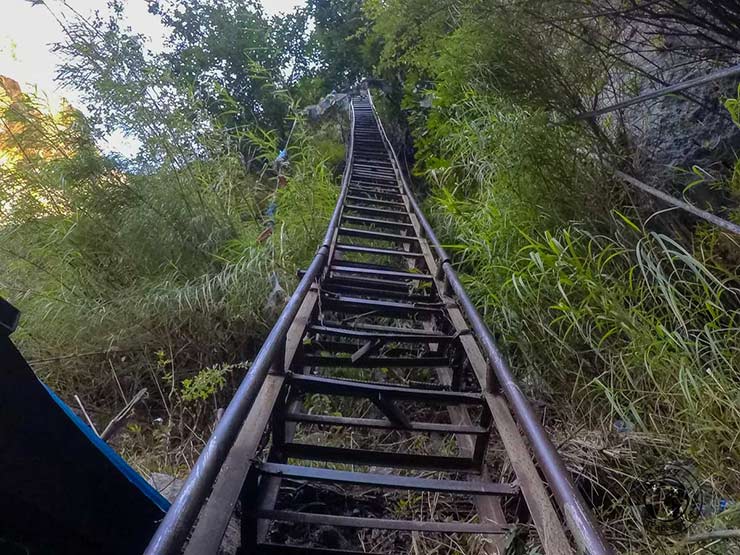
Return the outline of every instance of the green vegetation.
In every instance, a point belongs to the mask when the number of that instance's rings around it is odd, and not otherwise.
[[[728,2],[650,2],[623,9],[608,2],[523,1],[365,0],[313,0],[292,14],[268,19],[257,3],[232,0],[174,0],[151,4],[172,33],[168,52],[155,55],[117,20],[70,20],[59,79],[82,90],[91,109],[87,119],[71,108],[52,116],[34,97],[6,95],[0,115],[6,125],[0,146],[7,162],[1,169],[0,292],[22,308],[25,322],[16,336],[42,377],[68,398],[76,392],[104,418],[142,387],[150,389],[149,417],[165,417],[160,428],[144,417],[125,434],[118,446],[141,465],[179,469],[189,464],[219,409],[244,371],[238,363],[252,356],[294,282],[295,270],[310,261],[332,209],[343,152],[340,143],[341,120],[330,117],[318,124],[305,122],[299,108],[368,76],[384,82],[373,94],[401,149],[415,151],[409,162],[435,229],[449,248],[471,294],[499,338],[528,394],[543,406],[543,419],[609,528],[610,537],[624,553],[686,552],[674,539],[651,535],[630,508],[631,483],[651,468],[672,461],[690,461],[711,499],[739,500],[740,416],[737,239],[683,216],[654,214],[665,207],[635,196],[614,179],[598,158],[630,171],[640,154],[624,112],[587,122],[574,121],[577,114],[662,81],[650,71],[669,54],[687,63],[716,65],[736,54],[737,18]],[[740,167],[733,158],[724,169],[680,168],[691,179],[712,174],[699,182],[659,185],[736,220]],[[135,161],[100,154],[95,141],[112,129],[122,129],[144,145]],[[288,186],[277,190],[269,166],[289,136]],[[709,105],[738,126],[738,98],[670,99]],[[737,509],[706,517],[696,530],[738,526]],[[272,199],[277,205],[273,235],[260,243]],[[721,543],[714,552],[730,553]]]
[[[68,42],[59,48],[66,55],[60,77],[75,82],[95,109],[89,120],[71,106],[56,114],[34,96],[7,86],[0,107],[3,124],[0,200],[3,222],[0,226],[0,293],[22,310],[22,325],[14,337],[41,377],[71,403],[76,394],[102,426],[139,390],[147,387],[149,402],[136,408],[139,419],[117,442],[125,455],[148,468],[179,468],[196,456],[203,439],[189,431],[211,427],[216,407],[224,407],[245,369],[234,364],[250,359],[296,281],[296,271],[311,260],[334,206],[337,193],[337,159],[344,158],[337,118],[328,116],[319,126],[308,123],[290,93],[268,78],[261,59],[245,61],[239,72],[272,103],[257,119],[247,115],[256,112],[230,93],[242,84],[202,83],[196,91],[189,73],[145,52],[141,38],[129,34],[115,21],[72,19]],[[143,144],[137,160],[101,154],[94,142],[102,131],[120,128]],[[277,188],[272,163],[291,131],[285,187]],[[229,20],[228,15],[204,2],[198,15]],[[238,9],[262,22],[264,34],[274,30],[252,5]],[[189,51],[200,64],[220,64],[220,58],[202,59],[191,44]],[[272,236],[261,239],[270,219],[275,219]],[[286,61],[277,60],[273,72],[280,72]],[[189,22],[168,20],[176,28]],[[273,218],[267,213],[272,202],[276,206]],[[186,49],[175,34],[177,48]]]
[[[543,384],[555,407],[572,407],[567,419],[598,418],[607,431],[616,418],[629,422],[642,431],[675,438],[676,455],[689,455],[725,487],[737,488],[736,478],[722,471],[736,455],[735,437],[740,418],[734,372],[739,362],[735,348],[740,330],[734,313],[738,300],[735,277],[728,267],[719,267],[703,252],[694,253],[664,234],[648,230],[611,206],[621,208],[617,194],[604,187],[607,179],[588,161],[576,156],[585,139],[572,131],[549,127],[542,113],[526,112],[496,100],[470,96],[429,122],[421,145],[434,148],[433,153],[422,150],[423,172],[434,185],[427,205],[439,230],[455,251],[467,285],[508,348],[518,372],[542,394]]]
[[[684,226],[652,221],[651,210],[643,210],[589,153],[608,152],[616,161],[631,154],[621,143],[624,132],[610,115],[596,127],[571,121],[608,82],[610,63],[627,72],[627,61],[618,57],[617,35],[609,30],[607,21],[589,17],[592,6],[546,1],[532,14],[525,3],[445,3],[432,1],[397,0],[393,2],[366,2],[366,11],[383,46],[376,71],[404,77],[394,93],[381,100],[384,113],[406,116],[414,140],[417,177],[429,187],[425,206],[439,235],[453,253],[468,289],[502,343],[515,370],[532,397],[546,402],[545,422],[596,501],[602,518],[612,523],[611,538],[624,553],[682,547],[649,531],[629,508],[632,485],[651,468],[672,461],[690,461],[711,499],[736,499],[740,491],[739,475],[731,470],[740,455],[737,433],[740,422],[737,382],[739,326],[736,240],[702,224],[687,234]],[[726,527],[739,518],[735,510],[702,525]],[[731,172],[719,187],[732,196]],[[727,100],[726,108],[736,116],[736,100]]]

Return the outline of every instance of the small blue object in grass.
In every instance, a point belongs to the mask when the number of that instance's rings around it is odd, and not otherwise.
[[[734,507],[737,504],[736,501],[720,498],[718,499],[714,499],[704,505],[701,512],[702,516],[706,518],[714,516]]]
[[[614,426],[615,430],[619,433],[626,433],[634,431],[634,426],[628,421],[618,419],[614,421]]]
[[[277,208],[276,204],[274,200],[271,200],[269,204],[268,205],[266,213],[270,220],[273,220]]]

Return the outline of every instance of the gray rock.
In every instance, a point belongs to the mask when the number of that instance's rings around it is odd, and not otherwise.
[[[184,480],[162,473],[152,473],[149,479],[149,483],[162,495],[169,501],[173,502],[179,494],[184,484]]]
[[[184,480],[162,473],[152,473],[149,479],[149,483],[161,494],[169,501],[173,502],[179,494],[184,484]],[[224,536],[219,553],[222,555],[235,555],[240,544],[240,538],[238,518],[232,517]]]
[[[304,113],[309,120],[314,121],[318,119],[335,106],[345,109],[349,106],[350,94],[333,92],[320,100],[318,104],[314,105],[310,105],[304,108]]]

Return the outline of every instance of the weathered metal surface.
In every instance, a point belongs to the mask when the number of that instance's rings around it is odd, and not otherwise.
[[[345,215],[343,218],[343,222],[384,228],[399,229],[407,229],[413,228],[412,224],[407,222],[388,221],[369,218],[363,218]]]
[[[588,555],[613,555],[614,551],[605,539],[585,501],[575,486],[561,459],[515,379],[492,334],[466,292],[452,265],[450,258],[442,246],[413,196],[404,175],[399,171],[398,176],[414,215],[419,220],[426,238],[434,249],[447,287],[454,296],[488,358],[488,362],[509,405],[531,446],[550,490],[554,495],[560,509],[565,516],[566,526],[573,535],[580,550]],[[381,125],[380,132],[397,169],[401,167]]]
[[[199,511],[203,509],[187,553],[214,553],[241,491],[243,553],[357,553],[351,549],[287,546],[269,542],[270,520],[312,525],[438,533],[472,533],[484,536],[480,552],[488,555],[503,554],[508,546],[503,535],[523,511],[504,512],[499,498],[515,496],[525,501],[546,555],[573,554],[566,527],[584,552],[600,555],[610,554],[584,504],[496,348],[491,336],[463,289],[446,254],[417,205],[370,102],[357,98],[352,105],[353,124],[341,193],[321,248],[264,346],[227,412],[228,420],[219,424],[189,480],[190,485],[161,526],[146,554],[179,553]],[[301,512],[277,504],[284,479],[303,481],[317,487],[356,485],[376,489],[404,489],[466,496],[481,523],[416,521]],[[485,459],[492,428],[516,476],[516,485],[491,481]],[[342,396],[343,407],[357,407],[358,413],[318,414],[304,412],[304,395]],[[311,439],[326,437],[312,432],[329,427],[356,429],[348,448]],[[449,422],[411,420],[407,403],[427,408],[419,415],[440,415],[435,406],[447,407]],[[452,436],[457,446],[441,451],[427,448],[433,436]],[[342,470],[295,465],[295,460],[349,465]],[[264,434],[270,450],[255,463],[256,443]],[[546,480],[542,479],[517,424],[524,430]],[[463,479],[430,478],[428,473],[450,473]],[[384,443],[400,435],[414,441]],[[256,405],[254,397],[261,386],[266,392]],[[565,519],[550,500],[552,491]]]
[[[302,546],[279,544],[261,543],[257,545],[257,550],[260,555],[385,555],[380,553],[340,549],[323,548],[308,546]]]
[[[246,477],[251,465],[284,383],[285,377],[282,373],[268,376],[265,381],[255,404],[244,423],[215,483],[208,502],[202,510],[185,551],[186,555],[195,555],[217,552],[224,533],[230,521]],[[300,341],[319,295],[316,291],[310,291],[306,297],[288,333],[285,348],[285,366],[291,366],[300,345]]]
[[[340,235],[350,236],[354,237],[387,241],[395,243],[402,243],[417,242],[420,240],[417,237],[409,235],[399,235],[367,230],[346,228],[342,227],[339,231]]]
[[[400,280],[406,280],[411,281],[415,280],[430,281],[434,278],[430,274],[407,272],[392,270],[388,270],[370,269],[350,267],[342,261],[337,264],[333,264],[330,268],[332,274],[340,273],[345,274],[362,274],[375,276],[376,278],[397,278]]]
[[[321,356],[308,355],[304,357],[304,364],[309,367],[361,368],[422,368],[443,366],[447,364],[447,359],[439,357],[421,357],[417,358],[399,357],[370,357],[353,363],[349,357]]]
[[[414,454],[364,449],[359,449],[297,443],[287,443],[285,447],[286,453],[290,458],[361,465],[373,465],[378,467],[435,470],[445,472],[476,472],[480,471],[480,466],[475,464],[471,457],[462,457]]]
[[[379,395],[392,399],[429,403],[479,405],[483,404],[483,399],[480,394],[430,389],[419,389],[402,386],[396,386],[378,382],[357,382],[344,379],[335,379],[316,376],[296,375],[290,374],[288,380],[290,385],[300,390],[313,393],[321,393],[333,395],[373,398]]]
[[[411,253],[392,249],[375,247],[363,247],[355,245],[337,244],[336,247],[340,251],[383,256],[399,256],[405,258],[413,257],[418,258],[423,258],[423,255],[419,253]]]
[[[402,428],[386,420],[365,418],[355,418],[326,415],[300,414],[287,417],[291,422],[329,426],[337,426],[397,430]],[[490,433],[489,429],[469,424],[465,425],[430,423],[426,422],[412,422],[409,431],[421,433],[425,432],[455,434],[486,435]]]

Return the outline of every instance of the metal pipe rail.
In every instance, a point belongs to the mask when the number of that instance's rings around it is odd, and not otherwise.
[[[621,102],[592,111],[581,113],[575,116],[574,120],[588,120],[615,111],[623,109],[648,101],[687,90],[694,87],[735,76],[740,75],[740,64],[738,64],[701,76],[690,79],[633,97]]]
[[[145,555],[159,555],[179,553],[185,543],[202,506],[208,497],[219,472],[242,426],[254,404],[261,387],[274,363],[277,355],[283,352],[288,330],[313,283],[324,271],[332,243],[338,227],[343,199],[346,194],[351,168],[353,141],[351,136],[347,151],[347,163],[342,179],[340,197],[334,210],[321,246],[255,358],[246,375],[222,416],[186,480],[180,493],[157,530],[146,550]],[[350,123],[354,126],[354,109],[350,107]]]
[[[340,195],[320,248],[264,344],[146,552],[151,555],[184,553],[188,555],[216,554],[235,511],[240,515],[241,555],[363,553],[357,550],[291,545],[271,540],[270,523],[278,521],[305,526],[412,531],[437,534],[483,534],[482,554],[503,555],[507,548],[504,536],[513,521],[532,520],[546,555],[567,555],[576,552],[604,555],[612,553],[497,347],[490,331],[466,294],[448,256],[414,198],[368,93],[351,101],[351,129]],[[329,505],[327,514],[298,510],[280,494],[283,480],[304,482],[319,491],[322,483],[357,485],[385,490],[414,490],[466,496],[472,514],[445,521],[385,519],[386,513],[356,517]],[[516,477],[515,483],[495,483],[489,479],[486,454],[492,433],[496,433]],[[455,453],[417,452],[413,448],[395,449],[394,433],[412,440],[429,433],[446,434],[455,443]],[[314,431],[328,425],[358,430],[350,447],[312,442],[313,432],[301,437],[304,426]],[[304,398],[313,393],[344,399],[342,415],[301,412]],[[350,464],[352,471],[314,465],[321,462]],[[434,405],[447,411],[449,423],[440,423],[440,411]],[[388,468],[389,472],[371,472],[375,466]],[[412,405],[423,405],[424,409],[411,412]],[[406,469],[402,475],[392,473],[394,468]],[[309,466],[290,461],[312,461]],[[263,437],[271,440],[263,450]],[[502,502],[514,498],[522,503]]]

